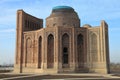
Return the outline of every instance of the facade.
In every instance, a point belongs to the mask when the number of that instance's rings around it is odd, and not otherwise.
[[[100,26],[95,26],[93,27],[87,24],[86,24],[81,27],[80,26],[80,20],[77,14],[72,7],[66,6],[57,6],[52,9],[52,12],[49,17],[46,18],[46,26],[47,27],[43,28],[43,19],[40,19],[28,14],[22,10],[18,10],[17,13],[17,26],[16,33],[17,31],[16,40],[16,56],[14,68],[14,72],[21,73],[56,73],[73,72],[77,72],[98,73],[108,73],[109,71],[109,57],[108,30],[108,26],[106,22],[105,21],[101,21]]]

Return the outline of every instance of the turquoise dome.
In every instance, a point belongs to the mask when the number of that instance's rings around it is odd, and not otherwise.
[[[69,6],[57,6],[52,8],[54,9],[52,10],[57,10],[64,9],[73,10],[73,8]]]

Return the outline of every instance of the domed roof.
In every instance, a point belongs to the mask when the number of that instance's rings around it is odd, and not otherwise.
[[[90,28],[92,26],[88,24],[84,24],[83,27],[88,28]]]
[[[54,13],[59,12],[74,12],[74,9],[72,7],[68,6],[55,6],[57,7],[53,7],[52,12],[56,12]]]
[[[54,6],[52,10],[56,10],[65,9],[69,9],[73,10],[73,8],[69,6],[56,6],[55,8]]]

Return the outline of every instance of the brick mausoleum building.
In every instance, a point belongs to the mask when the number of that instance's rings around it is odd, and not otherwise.
[[[86,24],[81,27],[80,24],[80,20],[77,14],[72,7],[66,6],[57,6],[52,9],[52,12],[49,17],[46,18],[46,26],[47,27],[43,28],[43,19],[40,19],[26,13],[22,10],[18,10],[17,13],[17,23],[16,50],[16,55],[14,72],[23,73],[54,73],[75,72],[104,73],[108,73],[109,71],[109,55],[108,26],[106,22],[102,20],[100,26],[97,26],[93,27],[87,24]]]

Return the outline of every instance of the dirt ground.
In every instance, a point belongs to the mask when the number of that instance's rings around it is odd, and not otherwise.
[[[81,77],[82,79],[83,80],[85,79],[84,78],[90,78],[89,80],[94,80],[92,79],[96,80],[97,77],[97,80],[103,80],[101,79],[106,80],[120,80],[120,77],[119,79],[117,78],[111,78],[113,79],[106,77],[102,76],[98,76],[94,75],[96,76],[81,75],[77,76],[79,75],[75,76],[77,75],[68,75],[70,74],[66,75],[37,75],[33,76],[34,74],[21,74],[23,75],[19,74],[0,74],[0,79],[6,78],[10,78],[17,77],[19,78],[9,79],[4,79],[7,80],[42,80],[46,79],[44,80],[48,79],[52,79],[50,80],[55,79],[62,79],[66,80],[64,79],[70,80],[68,79],[73,80],[73,78],[77,80],[79,80]],[[119,74],[115,75],[112,76],[120,76],[120,74],[118,75]],[[88,80],[86,79],[84,80]],[[27,77],[24,77],[25,76]],[[32,76],[31,76],[31,75],[32,75]]]
[[[15,77],[22,76],[26,76],[28,75],[23,75],[11,74],[0,74],[0,79],[5,78]]]

